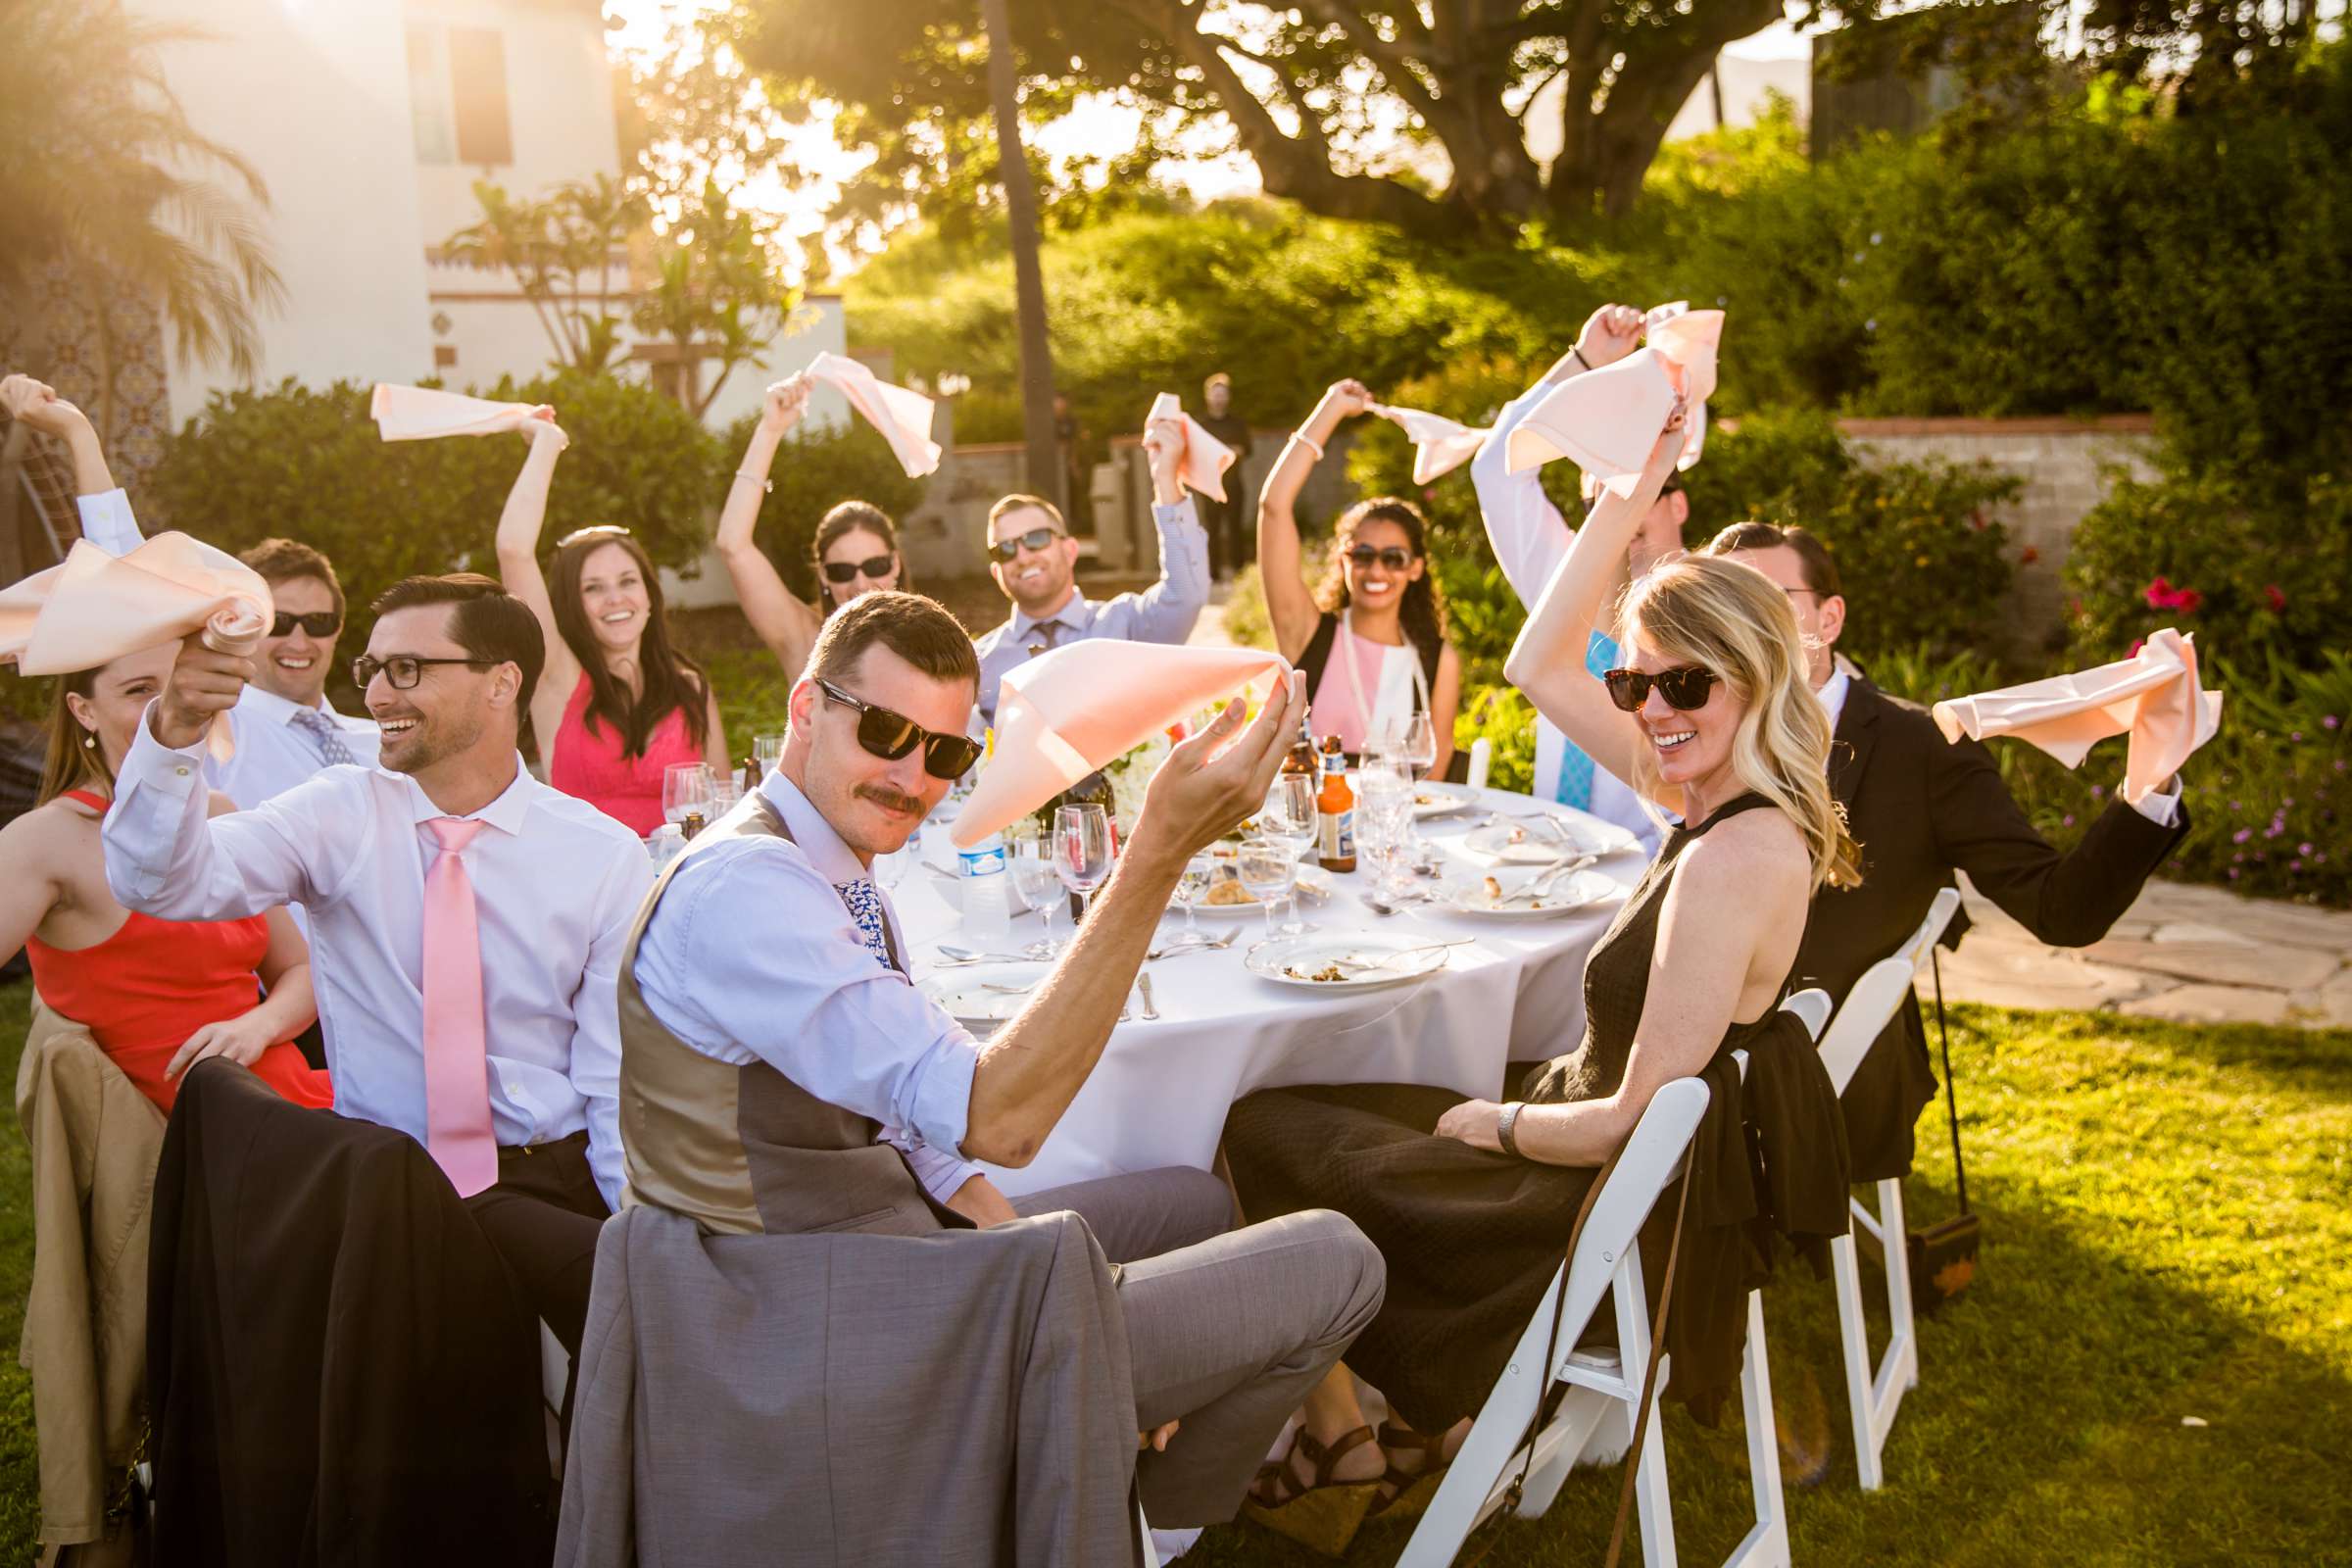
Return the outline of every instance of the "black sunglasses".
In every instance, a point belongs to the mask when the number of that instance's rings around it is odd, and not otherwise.
[[[1375,548],[1367,545],[1356,545],[1346,551],[1346,559],[1360,568],[1370,566],[1376,563],[1394,571],[1405,570],[1413,558],[1408,551],[1399,547]]]
[[[1635,712],[1642,707],[1651,689],[1656,689],[1671,708],[1685,712],[1705,707],[1712,688],[1722,677],[1702,666],[1687,665],[1664,670],[1654,675],[1637,669],[1619,668],[1606,671],[1602,678],[1614,706],[1627,712]]]
[[[329,639],[337,634],[342,623],[340,612],[326,612],[297,614],[279,610],[275,613],[270,635],[273,638],[283,638],[292,635],[297,626],[316,639]]]
[[[379,661],[372,656],[362,656],[354,660],[351,669],[354,684],[364,691],[380,671],[385,677],[394,690],[409,690],[417,687],[426,666],[460,664],[473,666],[487,666],[501,662],[481,659],[427,657],[395,655]]]
[[[1058,530],[1049,527],[1039,527],[1027,531],[1020,535],[991,545],[990,554],[997,562],[1009,564],[1024,549],[1035,552],[1044,550],[1053,540],[1066,536]]]
[[[870,755],[889,760],[898,760],[921,745],[925,772],[936,779],[953,780],[960,778],[979,760],[982,748],[964,735],[929,731],[898,712],[863,702],[821,678],[814,683],[828,699],[858,711],[857,734],[860,746]]]
[[[862,575],[868,578],[879,579],[889,574],[893,567],[894,556],[886,554],[855,562],[826,562],[822,564],[822,573],[827,581],[838,584],[846,584]]]

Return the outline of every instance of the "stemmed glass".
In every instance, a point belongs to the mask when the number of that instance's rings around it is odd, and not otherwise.
[[[1318,826],[1317,802],[1319,783],[1312,775],[1281,774],[1276,777],[1256,823],[1259,836],[1290,846],[1294,862],[1314,843]],[[1302,934],[1312,928],[1299,918],[1293,875],[1294,887],[1279,934],[1290,935]]]
[[[1195,910],[1213,883],[1214,861],[1206,853],[1192,857],[1186,863],[1175,890],[1173,901],[1185,912],[1183,940],[1188,943],[1200,941]]]
[[[1297,853],[1288,842],[1254,836],[1244,843],[1238,858],[1237,871],[1244,888],[1260,902],[1268,940],[1278,934],[1272,912],[1275,902],[1291,895],[1297,872]]]
[[[1413,713],[1403,726],[1396,750],[1396,756],[1411,768],[1412,781],[1416,784],[1423,780],[1434,766],[1437,754],[1437,744],[1432,717],[1428,711],[1422,710]]]
[[[689,814],[702,813],[707,824],[714,814],[711,808],[715,788],[714,772],[707,762],[673,763],[664,768],[662,791],[663,814],[666,821],[681,822]]]
[[[1055,836],[1033,820],[1015,829],[1011,840],[1013,887],[1026,908],[1042,916],[1045,932],[1042,940],[1027,947],[1025,956],[1040,959],[1055,957],[1062,946],[1054,936],[1054,913],[1069,897],[1059,871]]]
[[[1081,898],[1079,919],[1083,922],[1095,891],[1108,878],[1112,867],[1113,842],[1108,814],[1101,803],[1060,806],[1055,812],[1055,869],[1066,888]]]

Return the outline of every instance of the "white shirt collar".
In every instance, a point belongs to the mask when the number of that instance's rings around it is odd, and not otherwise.
[[[506,790],[481,808],[461,819],[479,819],[511,836],[521,836],[536,792],[544,787],[529,772],[518,752],[514,759],[516,774]],[[378,769],[403,780],[414,822],[418,825],[453,814],[435,805],[411,775]]]
[[[290,724],[306,709],[259,685],[249,683],[240,695],[238,707],[251,706],[264,720],[278,725]],[[321,699],[314,710],[338,728],[342,727],[343,717]]]
[[[1834,732],[1840,720],[1843,706],[1850,688],[1850,676],[1842,664],[1834,665],[1833,674],[1816,693],[1817,698],[1827,712]]]
[[[836,885],[869,878],[870,872],[800,788],[779,767],[772,770],[761,786],[761,794],[779,813],[795,842],[818,873]]]

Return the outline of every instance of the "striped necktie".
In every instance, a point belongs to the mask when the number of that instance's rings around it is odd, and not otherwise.
[[[1573,743],[1564,739],[1553,799],[1580,810],[1590,810],[1595,764],[1592,760]],[[1586,660],[1587,671],[1597,680],[1615,666],[1619,656],[1618,646],[1605,634],[1595,630],[1590,636]]]

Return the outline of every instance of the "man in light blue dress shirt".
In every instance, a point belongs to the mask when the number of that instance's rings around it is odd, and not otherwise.
[[[1148,1514],[1158,1527],[1200,1526],[1231,1517],[1284,1422],[1378,1309],[1385,1274],[1379,1253],[1346,1217],[1317,1210],[1229,1232],[1224,1184],[1201,1170],[1120,1173],[1011,1202],[969,1163],[1029,1164],[1099,1061],[1186,860],[1263,798],[1304,696],[1294,682],[1279,688],[1246,733],[1240,702],[1166,761],[1081,932],[1019,1011],[981,1043],[907,980],[889,898],[870,878],[872,857],[900,849],[978,752],[963,732],[977,671],[972,646],[947,612],[913,594],[874,593],[829,616],[791,698],[785,751],[763,787],[711,826],[657,886],[622,985],[622,1098],[630,1202],[658,1202],[718,1231],[935,1234],[1065,1209],[1084,1217],[1112,1262],[1130,1348],[1137,1420],[1158,1446],[1138,1471]],[[806,1100],[870,1130],[871,1142],[820,1146],[790,1130],[812,1126]],[[809,1195],[840,1191],[850,1219],[811,1209]],[[896,1145],[906,1168],[874,1164],[872,1141]]]
[[[1207,600],[1210,583],[1207,538],[1193,502],[1176,475],[1184,453],[1180,435],[1155,427],[1145,436],[1154,489],[1153,515],[1159,541],[1160,576],[1151,587],[1094,605],[1078,590],[1074,576],[1080,549],[1053,502],[1026,493],[1004,496],[991,509],[988,523],[992,573],[1014,609],[1007,620],[975,640],[979,661],[978,710],[984,724],[994,724],[1001,676],[1008,669],[1049,649],[1095,637],[1175,644],[1184,644]]]

